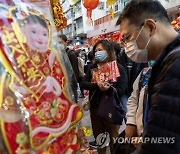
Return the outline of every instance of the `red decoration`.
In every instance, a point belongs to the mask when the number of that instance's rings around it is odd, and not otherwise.
[[[87,10],[87,16],[90,20],[92,15],[92,10],[96,8],[98,6],[99,2],[99,0],[83,0],[83,4],[84,6]]]
[[[177,18],[177,19],[172,21],[171,24],[174,29],[179,30],[180,28],[180,16],[178,17]]]
[[[177,21],[179,24],[180,20],[180,16],[178,18],[177,16]]]

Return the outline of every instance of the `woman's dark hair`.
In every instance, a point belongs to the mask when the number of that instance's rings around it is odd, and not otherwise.
[[[94,58],[93,52],[91,50],[88,54],[88,58],[92,63],[92,61]]]
[[[128,19],[130,23],[138,26],[142,24],[146,19],[150,18],[156,20],[154,21],[159,21],[168,25],[170,25],[170,21],[168,17],[167,11],[166,10],[158,0],[131,0],[125,7],[119,17],[117,21],[116,25],[120,25],[121,23],[124,19]]]
[[[92,53],[93,51],[93,56],[95,56],[96,49],[99,44],[101,44],[104,50],[105,49],[107,51],[108,55],[108,61],[112,61],[117,59],[116,58],[115,52],[112,45],[111,44],[108,40],[100,40],[97,42],[96,43],[93,47]]]
[[[115,42],[111,42],[112,47],[113,46],[116,56],[120,53],[122,49],[120,45],[119,44]]]

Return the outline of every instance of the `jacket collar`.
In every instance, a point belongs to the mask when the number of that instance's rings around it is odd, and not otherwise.
[[[175,39],[166,46],[161,53],[159,57],[156,61],[156,63],[162,63],[162,62],[167,55],[171,52],[173,51],[173,49],[180,45],[180,34],[178,34]]]
[[[178,46],[180,46],[180,34],[178,34],[177,37],[164,48],[159,57],[154,64],[152,68],[151,76],[149,80],[149,83],[148,88],[149,86],[148,90],[150,95],[152,92],[153,87],[155,79],[155,78],[157,75],[159,71],[160,66],[163,61],[167,55],[173,51],[173,49],[174,49]]]

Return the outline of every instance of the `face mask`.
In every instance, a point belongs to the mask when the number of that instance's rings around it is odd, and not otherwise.
[[[97,51],[95,54],[95,59],[100,62],[103,62],[107,57],[107,52],[104,50],[100,51]]]
[[[150,42],[151,38],[151,36],[149,39],[144,49],[141,50],[137,45],[136,41],[141,33],[144,27],[145,26],[143,26],[140,31],[135,40],[131,41],[128,43],[127,44],[125,48],[125,51],[128,57],[133,61],[139,63],[144,63],[148,62],[148,52],[147,48]]]

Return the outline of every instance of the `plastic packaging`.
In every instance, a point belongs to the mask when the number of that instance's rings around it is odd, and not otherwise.
[[[53,20],[50,3],[46,0],[35,1],[30,3],[26,0],[23,2],[19,0],[12,1],[0,1],[0,52],[0,63],[1,61],[0,73],[0,129],[2,136],[0,146],[0,153],[6,153],[5,151],[11,154],[18,153],[50,153],[57,154],[72,153],[80,149],[80,145],[77,138],[76,123],[79,122],[82,116],[82,112],[79,106],[73,102],[73,97],[69,90],[71,88],[69,82],[71,80],[66,69],[66,65],[63,59],[65,53],[58,50],[58,43],[57,32]]]

